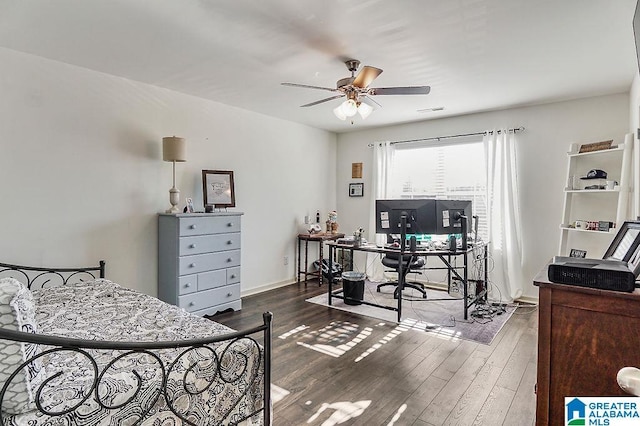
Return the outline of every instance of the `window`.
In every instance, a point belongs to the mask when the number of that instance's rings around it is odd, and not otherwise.
[[[471,200],[473,205],[473,214],[479,217],[478,231],[481,238],[487,239],[486,173],[484,147],[481,140],[470,141],[446,144],[431,144],[427,145],[401,144],[396,145],[396,149],[388,184],[389,198],[422,198]]]

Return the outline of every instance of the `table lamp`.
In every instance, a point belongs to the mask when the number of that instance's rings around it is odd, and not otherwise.
[[[180,197],[180,192],[175,186],[175,162],[186,162],[186,142],[184,138],[172,136],[173,137],[163,137],[163,160],[173,162],[173,185],[169,192],[170,198],[171,208],[165,211],[168,213],[178,213],[179,211],[178,205]]]

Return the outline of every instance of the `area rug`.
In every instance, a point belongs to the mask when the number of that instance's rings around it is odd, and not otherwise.
[[[513,313],[515,308],[487,305],[469,308],[468,320],[464,319],[464,303],[461,297],[454,297],[443,291],[427,289],[427,299],[423,299],[421,294],[415,290],[406,288],[403,293],[401,325],[417,330],[433,333],[451,338],[458,338],[477,342],[482,344],[489,345]],[[342,310],[390,322],[397,323],[397,312],[369,305],[347,305],[342,299],[332,298],[332,304],[330,308]],[[393,298],[393,286],[382,287],[380,292],[375,291],[378,283],[366,281],[363,300],[381,305],[397,307],[397,300]],[[327,301],[328,295],[324,293],[306,300],[309,302],[329,307]],[[334,291],[340,287],[334,285]]]

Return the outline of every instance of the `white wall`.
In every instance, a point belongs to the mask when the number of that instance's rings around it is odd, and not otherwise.
[[[633,178],[631,186],[632,192],[631,200],[632,206],[632,217],[636,218],[640,216],[640,154],[639,150],[640,146],[638,139],[638,132],[640,128],[640,75],[636,71],[630,90],[630,106],[629,110],[630,114],[629,120],[630,126],[629,132],[634,135],[634,149],[632,165],[632,172]]]
[[[566,153],[571,142],[588,143],[612,138],[617,143],[624,141],[624,136],[629,130],[629,94],[619,94],[537,106],[510,109],[421,122],[342,134],[338,135],[337,190],[338,211],[342,230],[349,232],[361,226],[368,226],[371,189],[372,150],[366,146],[373,141],[415,139],[475,132],[494,128],[523,126],[527,129],[520,134],[517,148],[519,181],[522,201],[524,258],[523,272],[526,280],[524,296],[537,298],[537,289],[532,284],[532,279],[557,252],[560,234],[558,229],[562,216],[563,187],[565,187],[567,160]],[[349,198],[347,194],[348,183],[358,181],[351,178],[351,162],[363,162],[364,166],[365,198]]]
[[[177,164],[177,185],[183,200],[188,196],[202,209],[201,169],[234,170],[237,211],[243,211],[242,264],[242,292],[247,293],[262,287],[291,281],[294,277],[295,234],[304,215],[319,208],[324,216],[328,210],[335,209],[335,174],[336,140],[335,134],[120,78],[0,48],[0,79],[0,174],[2,185],[0,262],[52,266],[82,266],[96,264],[99,259],[107,260],[107,278],[152,295],[157,294],[157,213],[169,207],[168,191],[171,186],[171,164],[161,161],[161,138],[173,135],[186,137],[188,145],[188,162]],[[289,265],[284,265],[283,256],[289,256]]]
[[[630,89],[630,106],[629,110],[630,114],[629,118],[630,128],[630,132],[631,132],[637,135],[637,130],[640,126],[640,77],[638,73],[636,73]]]

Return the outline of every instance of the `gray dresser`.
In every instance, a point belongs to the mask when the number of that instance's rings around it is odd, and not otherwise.
[[[158,296],[161,300],[178,306],[198,315],[209,315],[231,308],[235,310],[241,310],[240,288],[241,274],[241,213],[217,213],[159,214],[158,233]]]

